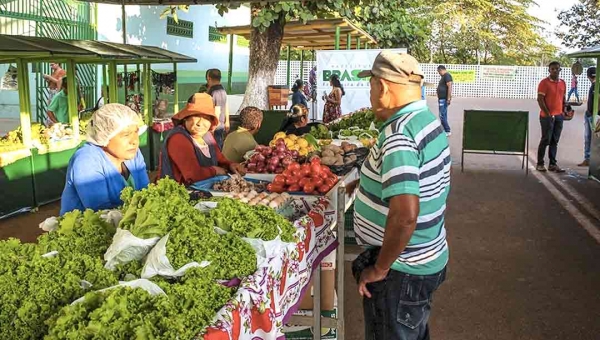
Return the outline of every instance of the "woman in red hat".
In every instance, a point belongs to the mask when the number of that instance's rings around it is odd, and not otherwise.
[[[229,172],[234,173],[244,173],[243,167],[239,164],[228,161],[221,152],[212,133],[219,123],[211,96],[204,93],[197,93],[189,99],[187,106],[172,118],[176,126],[165,140],[161,152],[159,168],[159,178],[170,177],[182,184],[189,185],[219,175],[225,175]]]

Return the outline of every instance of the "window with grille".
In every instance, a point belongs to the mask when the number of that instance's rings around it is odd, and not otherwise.
[[[242,47],[249,47],[250,43],[249,40],[248,40],[241,36],[237,36],[237,46]]]
[[[167,17],[167,34],[170,35],[183,37],[188,38],[193,38],[193,22],[179,19],[177,23],[173,17]]]
[[[209,27],[209,40],[210,42],[223,43],[227,43],[227,36],[219,32],[216,27],[210,26]]]

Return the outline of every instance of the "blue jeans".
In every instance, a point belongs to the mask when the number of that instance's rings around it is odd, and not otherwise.
[[[568,102],[572,94],[574,93],[578,103],[580,101],[579,98],[578,90],[575,86],[575,88],[571,88],[567,96],[567,100]]]
[[[592,123],[593,117],[594,116],[587,116],[586,114],[584,121],[585,128],[584,133],[584,159],[589,161],[590,160],[592,129],[593,121]]]
[[[432,296],[446,278],[446,267],[443,270],[435,274],[426,276],[412,275],[392,270],[384,280],[379,282],[368,284],[367,288],[371,294],[371,298],[364,298],[363,303],[365,322],[365,340],[430,340],[428,322],[431,310]]]
[[[448,104],[446,99],[438,99],[439,109],[439,114],[441,122],[446,133],[447,133],[451,132],[450,125],[449,127],[448,120]]]

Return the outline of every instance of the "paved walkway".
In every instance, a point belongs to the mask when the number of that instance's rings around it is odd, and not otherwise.
[[[600,245],[581,224],[562,204],[569,204],[579,218],[590,223],[595,230],[600,230],[600,219],[595,215],[600,209],[600,185],[585,178],[586,170],[575,167],[581,161],[583,144],[583,122],[580,116],[565,124],[565,130],[559,148],[559,163],[571,171],[565,175],[531,173],[526,177],[520,166],[520,160],[513,156],[490,156],[468,155],[465,172],[460,173],[460,151],[462,140],[462,109],[517,109],[530,111],[530,154],[534,155],[540,135],[535,101],[520,100],[466,99],[458,98],[450,108],[450,117],[453,130],[451,145],[455,164],[448,207],[447,225],[451,254],[449,266],[449,278],[436,294],[431,323],[433,339],[454,340],[488,339],[501,340],[600,339]],[[347,271],[345,299],[347,308],[345,315],[347,340],[364,339],[363,328],[362,303],[351,275]],[[543,183],[551,186],[564,200],[558,201]]]

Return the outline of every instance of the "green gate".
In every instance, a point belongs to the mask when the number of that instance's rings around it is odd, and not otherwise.
[[[57,39],[96,40],[97,36],[96,21],[96,8],[95,4],[70,0],[0,0],[0,34],[6,34],[45,37]],[[96,65],[77,65],[77,78],[80,92],[88,108],[94,107],[96,100]],[[36,120],[42,123],[45,119],[49,96],[47,84],[42,75],[51,73],[48,63],[36,63],[33,69],[36,75]]]

